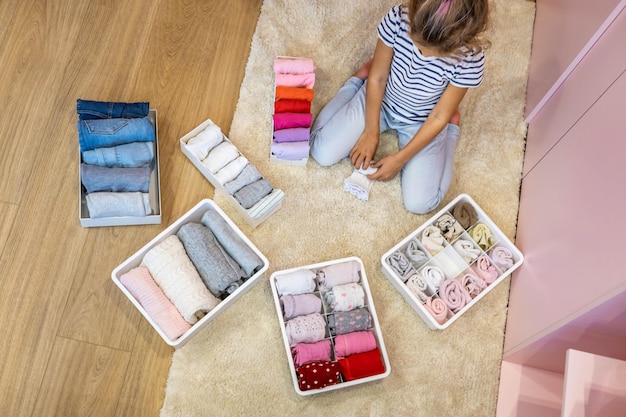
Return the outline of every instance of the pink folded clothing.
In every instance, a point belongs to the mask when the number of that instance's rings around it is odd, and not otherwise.
[[[285,332],[290,346],[294,346],[300,343],[314,343],[323,340],[326,334],[326,323],[323,317],[320,313],[315,313],[303,316],[298,316],[290,320],[285,323]]]
[[[315,343],[300,343],[292,347],[291,351],[295,366],[298,367],[310,362],[317,361],[330,361],[331,344],[330,340],[326,339]]]
[[[444,324],[447,319],[449,312],[449,310],[445,302],[444,302],[439,298],[434,297],[430,297],[426,300],[425,307],[436,321],[440,324]]]
[[[274,59],[274,73],[285,73],[298,74],[314,72],[315,70],[315,66],[313,60],[309,58],[293,57],[279,57]]]
[[[488,254],[496,265],[501,268],[502,271],[506,271],[514,265],[512,252],[508,248],[501,246],[497,246],[490,250],[489,254]]]
[[[297,128],[283,129],[274,131],[273,136],[273,140],[276,142],[292,142],[309,141],[310,137],[310,127],[300,127],[302,128]]]
[[[283,73],[275,73],[275,84],[280,86],[295,87],[300,87],[313,88],[315,83],[315,72],[310,72],[308,73],[297,74]]]
[[[350,381],[384,373],[385,370],[385,366],[381,358],[381,351],[377,348],[371,351],[355,354],[343,359],[339,359],[338,361],[342,376],[346,381]]]
[[[465,288],[469,294],[471,298],[475,298],[479,294],[485,289],[487,285],[485,281],[473,274],[468,273],[456,278]]]
[[[274,126],[274,130],[288,129],[293,128],[305,127],[306,128],[311,126],[312,118],[312,113],[299,113],[287,112],[285,113],[277,113],[273,115]]]
[[[335,286],[357,282],[361,279],[359,273],[360,269],[359,262],[350,259],[350,261],[331,264],[319,269],[316,274],[316,280],[320,289],[329,289]]]
[[[484,280],[487,285],[491,284],[498,278],[499,274],[498,270],[493,266],[488,256],[482,255],[477,259],[475,263],[471,265],[472,270],[481,278]]]
[[[283,309],[285,320],[289,320],[295,317],[305,315],[322,312],[322,301],[318,296],[312,293],[307,294],[289,295],[283,295],[280,299],[280,303]]]
[[[371,331],[360,331],[356,332],[348,333],[336,336],[334,342],[335,357],[338,359],[344,358],[354,354],[370,351],[376,348],[376,341],[374,335]]]
[[[120,276],[120,281],[141,305],[149,316],[165,334],[172,341],[176,340],[192,327],[185,320],[180,313],[155,282],[147,268],[143,267],[137,267]]]
[[[315,389],[319,389],[336,384],[340,381],[340,373],[339,366],[336,362],[324,361],[318,361],[309,363],[297,368],[296,371],[298,379],[298,387],[303,391]]]
[[[456,280],[446,279],[441,285],[439,289],[439,297],[453,313],[456,313],[463,308],[466,304],[470,302],[471,298],[465,287],[462,286],[460,282]]]

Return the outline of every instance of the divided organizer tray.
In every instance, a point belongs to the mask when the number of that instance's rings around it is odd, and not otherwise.
[[[523,263],[522,254],[469,195],[461,194],[409,235],[384,254],[381,259],[383,273],[430,328],[441,330],[448,327]],[[438,237],[437,231],[443,232]]]
[[[270,284],[281,329],[290,372],[295,390],[300,396],[307,396],[386,378],[391,370],[376,312],[362,261],[357,257],[348,257],[274,272],[270,278]],[[370,353],[375,353],[377,364],[381,367],[380,373],[348,380],[340,373],[338,383],[320,388],[313,387],[302,389],[299,385],[299,375],[297,371],[300,367],[296,365],[286,328],[289,319],[286,320],[281,300],[282,294],[277,283],[280,279],[291,279],[292,274],[305,270],[317,274],[326,267],[335,266],[349,262],[352,266],[356,265],[358,270],[358,281],[355,283],[362,287],[364,295],[363,309],[368,310],[372,320],[365,330],[372,333],[376,347]],[[332,334],[329,325],[329,319],[331,315],[335,315],[334,319],[339,320],[338,314],[342,314],[339,309],[335,310],[326,300],[325,293],[333,290],[321,286],[317,277],[314,279],[315,288],[309,292],[297,294],[313,295],[321,300],[321,309],[320,313],[323,317],[325,325],[323,341],[330,341],[330,361],[338,366],[337,348],[335,343],[338,337],[346,337],[347,328],[343,332],[336,330]],[[307,362],[299,365],[305,367],[312,362]],[[374,351],[378,348],[379,354]]]
[[[167,344],[176,348],[183,346],[191,337],[213,320],[230,305],[236,301],[261,279],[269,266],[268,260],[259,250],[241,231],[223,211],[211,199],[203,199],[191,209],[153,239],[113,270],[111,276],[113,281],[159,334]],[[213,208],[233,230],[259,257],[264,265],[258,270],[232,293],[220,301],[218,305],[201,318],[187,331],[176,340],[171,340],[149,315],[140,303],[122,283],[119,278],[132,269],[140,266],[145,254],[151,249],[170,236],[176,234],[183,225],[189,222],[199,222],[203,215],[209,208]]]
[[[282,190],[275,188],[269,194],[256,204],[249,208],[244,208],[232,194],[228,192],[223,184],[218,179],[216,175],[219,171],[214,174],[208,167],[204,165],[197,155],[192,152],[187,145],[188,141],[195,137],[212,125],[216,126],[211,119],[207,119],[202,123],[180,139],[180,146],[183,153],[200,172],[214,187],[216,192],[223,194],[228,201],[233,205],[240,216],[252,227],[256,227],[282,206],[282,201],[285,195]],[[223,140],[232,144],[227,136],[222,134]],[[246,157],[240,153],[240,157]]]

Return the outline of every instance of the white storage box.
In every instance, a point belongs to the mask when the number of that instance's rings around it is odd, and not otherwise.
[[[225,188],[212,172],[202,163],[203,162],[186,147],[187,142],[192,138],[196,136],[204,130],[210,125],[214,124],[209,118],[180,139],[180,146],[183,153],[209,182],[214,186],[216,192],[221,193],[234,207],[243,220],[252,227],[256,227],[282,206],[282,201],[285,195],[283,191],[275,188],[270,195],[265,197],[260,204],[254,206],[249,209],[244,208]],[[231,141],[224,135],[223,141]],[[264,206],[260,208],[256,206]]]
[[[225,309],[236,301],[261,279],[269,266],[268,260],[219,207],[212,200],[204,199],[134,254],[112,271],[112,280],[128,298],[155,329],[168,345],[179,347],[183,345],[196,333],[219,315]],[[171,340],[154,321],[138,301],[133,296],[120,280],[121,276],[132,269],[140,266],[144,257],[147,252],[170,236],[176,234],[183,225],[190,222],[199,222],[203,215],[210,208],[214,208],[239,237],[256,253],[263,262],[263,266],[249,278],[236,290],[200,319],[186,332],[176,340]]]
[[[161,212],[160,174],[159,167],[158,144],[158,132],[157,111],[154,109],[150,109],[148,116],[154,127],[155,134],[155,138],[153,142],[154,150],[154,158],[150,181],[149,190],[150,205],[152,209],[152,214],[142,217],[136,217],[126,216],[114,217],[90,218],[86,198],[86,191],[83,185],[80,170],[80,164],[83,162],[81,153],[79,149],[79,153],[79,217],[82,227],[122,226],[130,225],[161,224]]]
[[[431,329],[445,329],[522,264],[523,255],[492,221],[468,194],[462,194],[457,197],[421,226],[384,254],[381,259],[382,269],[385,275]],[[451,233],[443,237],[442,247],[430,239],[429,232],[433,231],[432,227],[442,230],[438,225],[441,217],[448,220],[452,217],[462,232]],[[441,283],[441,279],[456,281],[467,291],[459,290],[458,284],[438,286],[437,282]],[[435,307],[427,308],[425,298],[435,302],[438,308],[445,304],[446,308],[441,310]],[[468,212],[461,208],[470,208],[474,210],[475,217],[471,219],[463,214]],[[417,247],[426,257],[419,260],[414,251]],[[444,230],[450,230],[448,221],[443,221]],[[403,269],[405,259],[409,261],[409,268]],[[415,282],[427,283],[426,290]],[[445,318],[441,315],[438,321],[435,316],[446,311]],[[466,300],[458,305],[459,298]],[[469,287],[465,287],[464,282],[468,282]],[[466,279],[467,274],[474,275]],[[412,276],[417,273],[420,278]],[[477,281],[479,285],[471,284]],[[443,299],[448,300],[442,304]],[[411,257],[407,256],[410,251]]]
[[[274,272],[270,279],[270,284],[273,294],[277,313],[282,332],[285,350],[287,355],[289,368],[292,376],[294,388],[299,395],[306,396],[343,388],[384,378],[388,376],[391,370],[372,297],[370,291],[362,261],[356,257],[350,257],[341,259],[325,262]],[[376,353],[377,364],[385,368],[380,373],[356,379],[346,380],[343,374],[339,377],[339,383],[321,388],[300,389],[297,368],[286,329],[286,324],[289,320],[285,319],[281,298],[283,295],[277,285],[277,280],[284,279],[290,274],[304,270],[316,273],[326,267],[350,262],[355,263],[358,267],[359,280],[355,282],[362,287],[364,295],[363,308],[367,309],[371,316],[371,324],[366,329],[373,334],[379,354]],[[331,332],[329,324],[329,315],[338,314],[340,310],[335,310],[329,305],[324,294],[330,290],[320,286],[318,278],[315,278],[315,288],[305,294],[312,294],[322,300],[320,312],[324,319],[325,325],[325,340],[330,340],[331,348],[330,356],[331,363],[338,364],[338,359],[336,353],[335,342],[337,338],[346,335],[338,331],[336,336]]]

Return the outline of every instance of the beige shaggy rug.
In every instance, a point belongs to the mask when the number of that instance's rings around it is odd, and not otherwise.
[[[174,354],[160,417],[255,416],[495,416],[510,277],[505,280],[445,331],[431,331],[381,272],[381,256],[430,217],[407,213],[402,205],[399,180],[374,184],[367,202],[361,201],[342,190],[342,182],[353,170],[347,161],[325,169],[311,159],[304,168],[269,162],[273,89],[273,60],[278,54],[313,58],[317,68],[313,110],[314,116],[354,70],[371,55],[376,39],[375,26],[395,0],[350,2],[335,0],[267,0],[263,3],[229,137],[274,185],[287,193],[281,209],[255,229],[248,227],[225,198],[216,194],[215,200],[270,260],[269,271],[258,284]],[[391,374],[385,379],[302,398],[294,391],[268,277],[275,271],[349,256],[357,256],[363,260],[391,366]],[[461,193],[468,193],[512,240],[515,235],[526,128],[523,116],[535,3],[525,0],[492,0],[492,18],[485,80],[479,88],[469,92],[462,104],[461,136],[456,153],[454,180],[442,206]],[[397,147],[394,134],[385,134],[378,155],[391,153]]]

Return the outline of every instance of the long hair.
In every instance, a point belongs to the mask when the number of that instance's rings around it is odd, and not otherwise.
[[[459,52],[461,48],[465,47],[471,50],[479,51],[489,47],[489,42],[481,37],[488,26],[489,14],[488,0],[409,0],[410,37],[417,43],[425,47],[433,48],[442,53],[446,54]]]

